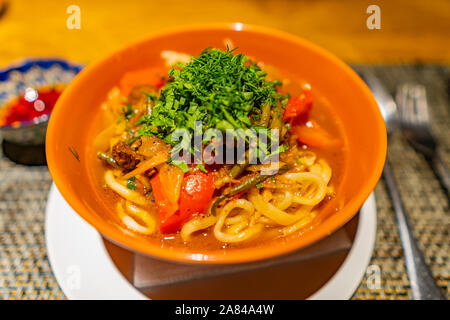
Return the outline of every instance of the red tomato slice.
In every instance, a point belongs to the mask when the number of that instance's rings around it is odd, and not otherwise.
[[[171,216],[175,215],[178,209],[178,203],[171,202],[169,197],[166,193],[163,185],[161,182],[159,173],[157,174],[150,180],[151,184],[153,193],[158,210],[158,217],[160,221],[160,226],[164,224],[163,222]]]
[[[212,173],[207,174],[200,171],[195,172],[195,173],[185,176],[182,186],[180,198],[180,215],[188,218],[193,215],[203,213],[207,210],[213,195],[215,187],[214,186],[214,177]]]
[[[160,215],[158,210],[159,226],[161,234],[169,234],[174,233],[180,230],[182,226],[186,221],[187,219],[180,216],[180,211],[175,212],[173,215],[167,216]]]
[[[298,140],[302,143],[307,145],[311,147],[324,148],[337,148],[342,146],[342,141],[338,138],[331,137],[327,131],[322,128],[314,121],[310,120],[311,126],[308,126],[304,124],[299,125],[292,128],[293,133],[298,136]]]
[[[158,208],[158,213],[159,227],[162,234],[167,234],[174,233],[180,230],[183,224],[194,214],[204,213],[207,209],[211,201],[214,190],[214,179],[212,173],[205,173],[198,171],[184,177],[181,189],[179,203],[174,204],[170,201],[170,197],[165,190],[159,174],[151,179],[151,183],[156,204]]]
[[[311,109],[313,104],[313,96],[310,90],[304,90],[299,96],[295,96],[289,99],[287,106],[283,115],[283,120],[286,122],[290,121],[291,122],[300,118],[303,118],[307,116]]]

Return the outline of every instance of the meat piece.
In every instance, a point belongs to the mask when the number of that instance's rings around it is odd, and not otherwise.
[[[120,141],[112,147],[112,156],[119,166],[127,170],[132,170],[136,168],[137,164],[141,161],[141,157],[126,143],[122,141]]]

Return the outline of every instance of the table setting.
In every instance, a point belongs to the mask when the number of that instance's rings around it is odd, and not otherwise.
[[[127,45],[135,36],[119,32],[105,55],[94,33],[100,26],[82,26],[80,30],[56,31],[47,49],[41,43],[29,51],[21,43],[6,51],[5,59],[0,61],[0,300],[149,300],[217,300],[348,300],[447,300],[450,294],[449,202],[450,188],[450,57],[433,56],[433,50],[407,54],[393,53],[368,53],[368,58],[358,58],[357,45],[352,49],[335,46],[324,38],[309,38],[292,26],[274,27],[280,16],[273,14],[270,27],[259,26],[255,21],[225,23],[205,22],[198,18],[175,27],[164,28]],[[110,134],[102,159],[93,152],[108,129],[98,129],[92,120],[102,123],[101,113],[118,103],[120,116],[126,119],[122,135],[137,154],[145,144],[143,130],[151,114],[143,116],[113,90],[118,82],[120,94],[132,100],[132,87],[153,85],[161,90],[180,90],[176,83],[186,69],[179,63],[165,79],[160,65],[146,65],[147,60],[178,61],[185,59],[179,52],[203,52],[187,66],[212,56],[224,54],[215,64],[227,63],[230,47],[264,62],[254,67],[274,65],[287,74],[303,73],[311,84],[302,85],[303,99],[311,87],[317,106],[327,97],[342,121],[345,161],[321,152],[320,147],[334,148],[331,143],[314,145],[316,140],[302,140],[307,131],[296,131],[299,119],[289,120],[288,132],[298,132],[300,143],[330,162],[334,175],[327,190],[327,201],[314,208],[311,227],[301,226],[299,237],[289,236],[235,245],[231,233],[234,227],[230,224],[220,234],[217,224],[203,232],[203,242],[188,241],[180,225],[165,232],[161,196],[156,187],[155,178],[163,175],[164,165],[175,166],[170,158],[145,169],[138,169],[153,160],[154,154],[142,156],[133,167],[124,167],[119,156],[117,137]],[[242,177],[229,179],[230,189],[217,188],[210,204],[193,216],[218,221],[240,217],[223,215],[226,207],[237,200],[243,217],[246,210],[257,216],[235,230],[256,230],[255,221],[265,214],[252,198],[277,183],[275,178],[256,178],[252,189],[239,189]],[[20,1],[0,2],[0,35],[11,36],[2,27],[17,23],[18,10],[26,5]],[[185,179],[210,175],[216,169],[204,164],[182,169]],[[110,213],[111,190],[117,185],[118,194],[124,198],[117,206],[119,222]],[[298,158],[287,175],[315,174],[311,164],[300,166]],[[221,108],[211,123],[249,121],[231,117]],[[92,51],[73,52],[74,41],[92,43]],[[165,99],[146,93],[155,111]],[[275,215],[266,214],[265,232],[271,233]],[[152,222],[146,210],[157,205],[158,222]],[[93,4],[90,8],[85,2],[79,4],[81,14],[97,10]],[[124,3],[112,7],[111,16],[125,10]],[[267,199],[266,212],[282,207]],[[318,117],[320,127],[339,132]],[[122,119],[108,123],[118,132]],[[67,44],[61,43],[61,35],[69,34]],[[317,125],[313,117],[304,128]],[[259,4],[249,1],[246,5],[257,9]],[[272,42],[271,49],[262,49],[265,42]],[[284,221],[277,232],[289,229]],[[192,97],[190,93],[182,98],[180,105]],[[142,180],[145,195],[138,196]],[[216,241],[214,235],[224,245],[217,249]],[[281,9],[301,4],[282,4]],[[95,182],[103,174],[106,182]],[[326,115],[329,107],[317,110]],[[207,45],[224,50],[204,49]],[[326,69],[331,80],[324,79]],[[55,15],[60,8],[56,6],[52,9]],[[98,18],[108,19],[98,11]],[[126,180],[119,185],[121,174]],[[150,231],[152,225],[160,231]],[[55,26],[53,19],[47,26]],[[295,61],[290,68],[287,61]]]

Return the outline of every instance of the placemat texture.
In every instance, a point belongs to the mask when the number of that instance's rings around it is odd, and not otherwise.
[[[54,277],[46,253],[44,231],[45,209],[47,194],[52,181],[46,167],[27,167],[14,164],[0,154],[0,299],[61,299],[65,298]],[[438,283],[449,298],[450,249],[449,232],[450,228],[449,201],[422,155],[416,153],[402,138],[400,134],[395,134],[389,142],[389,157],[404,203],[420,245]],[[370,273],[368,272],[352,298],[356,299],[411,299],[410,285],[406,273],[401,245],[394,215],[383,181],[380,181],[375,190],[378,214],[378,223],[376,245],[371,262]],[[429,65],[421,66],[408,66],[354,66],[356,70],[367,69],[373,71],[387,86],[393,94],[397,85],[404,81],[418,81],[427,86],[433,126],[433,132],[439,140],[445,161],[450,166],[450,108],[449,101],[450,67]],[[378,289],[371,287],[374,269],[380,271],[380,285]]]

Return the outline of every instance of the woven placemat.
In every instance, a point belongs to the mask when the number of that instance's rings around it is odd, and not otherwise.
[[[46,167],[27,167],[14,164],[0,154],[0,299],[61,299],[65,298],[52,272],[46,253],[44,233],[45,206],[51,178]],[[417,238],[439,286],[449,297],[450,249],[449,233],[450,227],[449,205],[446,196],[424,158],[418,154],[398,135],[394,135],[390,142],[389,158]],[[378,227],[375,250],[367,273],[353,297],[355,299],[406,299],[411,298],[410,286],[406,273],[402,249],[391,204],[383,182],[381,180],[375,190],[378,213]],[[419,81],[427,86],[433,124],[433,132],[440,141],[445,161],[450,165],[450,120],[449,93],[450,67],[430,66],[355,66],[356,70],[367,69],[372,71],[394,92],[397,85],[404,81]],[[376,282],[378,271],[380,283]]]

